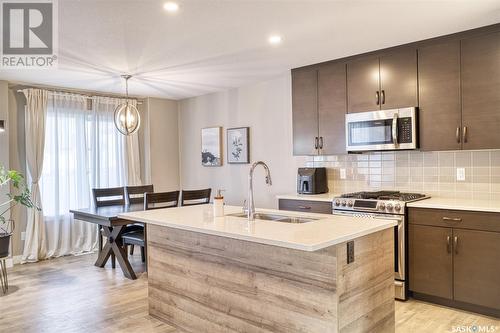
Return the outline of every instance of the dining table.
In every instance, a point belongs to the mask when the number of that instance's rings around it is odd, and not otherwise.
[[[94,265],[103,268],[111,256],[115,256],[125,276],[130,279],[136,279],[137,277],[128,259],[127,251],[123,246],[121,235],[125,231],[125,227],[133,222],[129,220],[121,219],[117,216],[123,213],[140,211],[144,210],[144,204],[131,204],[129,205],[118,205],[98,207],[94,207],[79,209],[73,209],[69,211],[74,215],[74,219],[99,225],[102,230],[102,234],[107,240],[102,249],[100,249],[98,257]]]

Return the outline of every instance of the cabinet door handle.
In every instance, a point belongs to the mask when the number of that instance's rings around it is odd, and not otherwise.
[[[321,137],[323,136],[319,137],[319,149],[323,149],[323,137]]]
[[[376,105],[379,105],[380,103],[380,95],[378,90],[376,93]]]
[[[457,143],[460,143],[461,142],[460,137],[460,127],[457,127],[456,130],[456,139]]]
[[[467,138],[468,140],[467,136],[468,132],[467,134],[468,129],[467,126],[464,126],[463,129],[462,140],[463,138],[463,143],[467,143]]]
[[[381,90],[381,104],[385,104],[385,90]]]
[[[455,254],[458,254],[458,236],[454,236],[454,242],[453,246],[455,251]]]
[[[315,146],[314,144],[315,149],[318,149],[319,144],[318,137],[315,137]]]
[[[451,237],[449,236],[447,236],[447,253],[451,253]]]
[[[446,217],[442,217],[442,220],[448,222],[460,222],[463,220],[460,218],[454,218]]]
[[[304,210],[310,210],[311,208],[312,207],[308,206],[299,205],[298,208]]]

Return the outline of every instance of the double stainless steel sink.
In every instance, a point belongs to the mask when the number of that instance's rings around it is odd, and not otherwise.
[[[302,217],[291,216],[275,214],[269,214],[256,212],[254,215],[255,219],[272,221],[276,222],[293,223],[306,223],[314,221],[319,220],[318,218]],[[240,213],[228,214],[227,216],[247,218],[247,212],[242,212]]]

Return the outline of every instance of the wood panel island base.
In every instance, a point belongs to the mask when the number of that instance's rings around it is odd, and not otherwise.
[[[284,332],[315,332],[319,333],[340,332],[394,332],[395,327],[394,302],[394,255],[393,228],[388,228],[354,239],[354,262],[347,263],[347,243],[344,242],[314,251],[309,251],[266,244],[166,226],[147,224],[148,254],[149,314],[188,332]]]

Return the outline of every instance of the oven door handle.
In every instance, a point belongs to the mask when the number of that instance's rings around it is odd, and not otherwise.
[[[398,119],[398,113],[394,113],[393,117],[392,126],[392,139],[393,143],[395,146],[396,148],[398,145],[398,123],[397,125]]]
[[[334,211],[333,210],[332,215],[343,216],[350,216],[357,215],[362,218],[364,213],[366,217],[367,217],[375,219],[384,220],[390,220],[397,221],[399,225],[403,220],[402,216],[390,215],[386,215],[369,212],[352,211]]]

